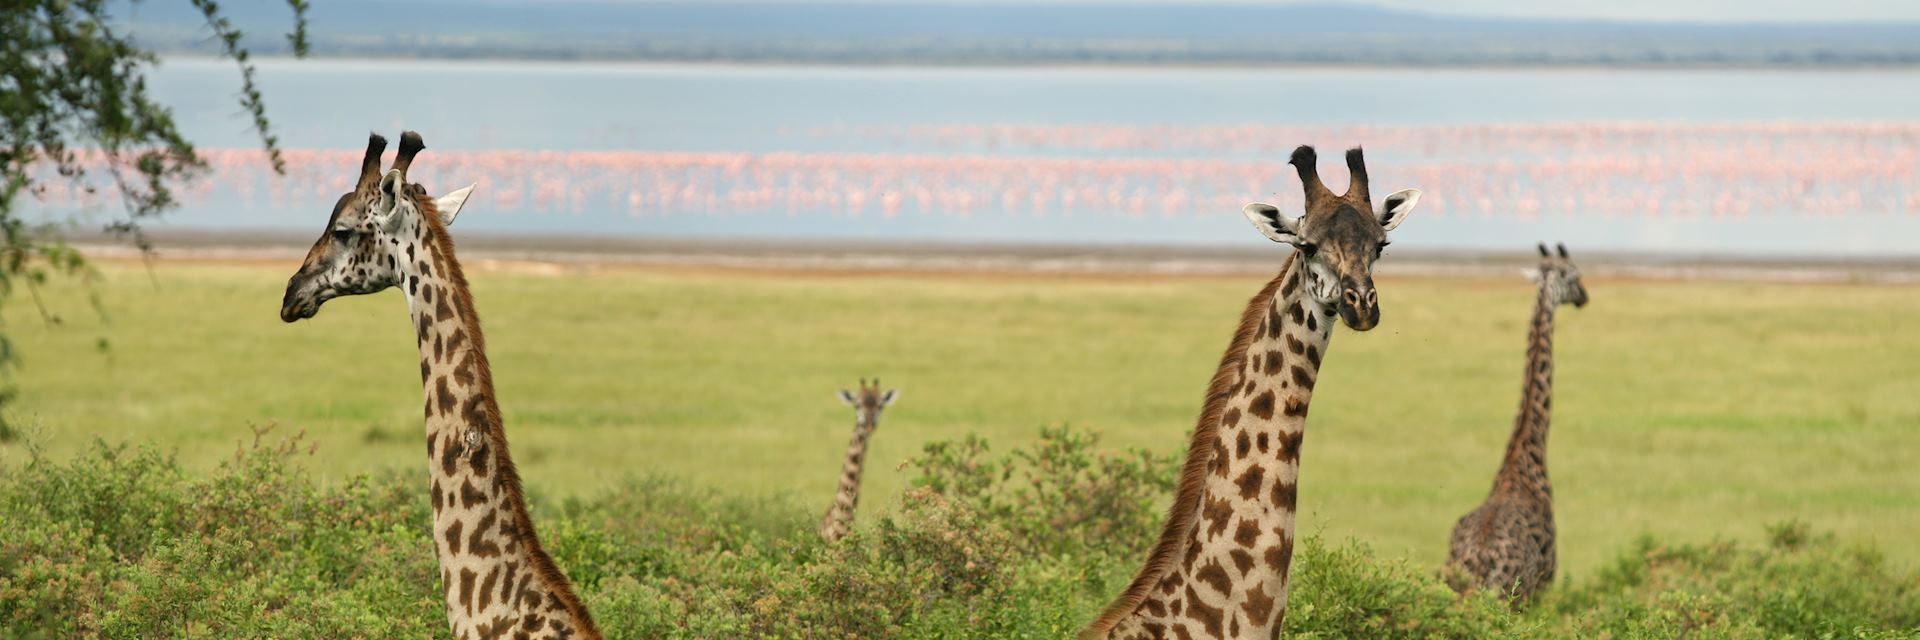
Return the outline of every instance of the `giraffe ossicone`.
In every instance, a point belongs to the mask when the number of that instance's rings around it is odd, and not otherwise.
[[[1553,511],[1552,488],[1545,463],[1552,402],[1552,344],[1554,313],[1559,304],[1587,305],[1588,293],[1563,243],[1556,253],[1539,244],[1540,264],[1526,275],[1537,284],[1536,299],[1530,327],[1520,406],[1499,471],[1485,501],[1458,520],[1451,533],[1447,569],[1450,584],[1458,590],[1488,589],[1524,603],[1552,583],[1557,569],[1557,540]]]
[[[865,379],[860,379],[857,393],[842,389],[837,394],[842,401],[857,411],[853,435],[849,443],[834,500],[823,516],[817,532],[830,545],[850,533],[858,502],[860,486],[870,439],[878,424],[880,413],[898,399],[898,389],[888,389],[882,393],[878,378],[869,386]]]
[[[355,187],[337,200],[327,226],[287,285],[280,314],[286,323],[313,317],[328,299],[400,288],[405,296],[420,355],[435,551],[441,570],[444,606],[452,635],[457,638],[602,638],[599,630],[563,572],[541,545],[526,506],[521,480],[510,455],[477,314],[447,228],[470,198],[472,185],[436,199],[406,179],[407,170],[425,144],[417,133],[405,132],[392,169],[379,171],[386,139],[371,135]]]
[[[1307,195],[1304,215],[1292,218],[1269,204],[1249,204],[1242,212],[1263,236],[1293,248],[1278,273],[1250,301],[1210,383],[1165,527],[1145,564],[1121,595],[1079,636],[1084,639],[1125,638],[1270,638],[1279,636],[1285,616],[1295,530],[1300,458],[1308,409],[1336,316],[1351,329],[1366,332],[1379,324],[1380,309],[1371,269],[1387,245],[1387,232],[1402,224],[1421,195],[1411,188],[1388,196],[1379,207],[1372,206],[1363,154],[1357,147],[1346,154],[1352,182],[1345,194],[1335,195],[1318,179],[1315,150],[1302,145],[1291,157]]]

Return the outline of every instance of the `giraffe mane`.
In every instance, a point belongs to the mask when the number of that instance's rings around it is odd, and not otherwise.
[[[482,330],[466,278],[454,251],[454,245],[433,198],[416,184],[407,189],[428,231],[425,235],[431,256],[444,257],[444,265],[435,265],[453,285],[454,309],[471,329],[470,337],[475,369],[475,386],[489,390],[484,399],[484,427],[488,435],[490,450],[498,453],[494,461],[496,477],[528,555],[530,567],[589,637],[601,637],[601,633],[582,600],[574,593],[572,583],[540,543],[526,504],[522,482],[510,454],[501,412],[498,405]]]
[[[1290,254],[1277,275],[1249,301],[1232,340],[1209,384],[1205,401],[1194,430],[1168,519],[1145,565],[1125,590],[1078,636],[1082,640],[1102,638],[1116,625],[1140,607],[1157,583],[1176,567],[1185,550],[1189,533],[1198,517],[1209,465],[1222,414],[1260,322],[1266,315],[1277,290],[1292,273],[1297,254]]]

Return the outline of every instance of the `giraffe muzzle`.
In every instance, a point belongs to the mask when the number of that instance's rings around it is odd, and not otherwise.
[[[1345,324],[1352,330],[1365,332],[1377,326],[1380,314],[1377,302],[1377,294],[1372,287],[1363,288],[1346,288],[1338,305],[1338,312]]]
[[[284,294],[280,315],[283,322],[291,323],[304,319],[308,319],[316,315],[320,306],[318,296],[305,290],[311,280],[297,273],[289,282]]]
[[[290,323],[315,316],[318,309],[316,305],[284,302],[280,312],[280,316],[283,322]]]

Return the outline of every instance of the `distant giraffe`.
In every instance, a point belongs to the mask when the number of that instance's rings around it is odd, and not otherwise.
[[[880,413],[898,398],[897,388],[881,392],[878,378],[870,388],[863,378],[857,386],[858,394],[843,389],[838,392],[840,399],[856,411],[856,421],[853,434],[848,447],[837,492],[819,526],[819,534],[830,545],[849,533],[855,516],[864,464],[870,438],[878,424]]]
[[[386,140],[371,135],[355,189],[339,198],[327,226],[286,288],[280,317],[288,323],[315,316],[323,303],[338,296],[370,294],[392,287],[400,289],[408,304],[421,356],[435,549],[442,572],[443,596],[452,636],[463,639],[498,638],[599,639],[602,635],[565,575],[542,547],[526,507],[520,478],[511,459],[475,307],[447,230],[471,192],[471,186],[435,200],[405,180],[408,166],[424,145],[418,133],[404,133],[394,167],[382,176],[379,167]]]
[[[1557,564],[1551,487],[1546,466],[1546,448],[1551,415],[1552,377],[1552,334],[1555,307],[1566,302],[1582,308],[1588,301],[1587,293],[1564,245],[1559,245],[1557,258],[1541,243],[1539,269],[1528,273],[1539,285],[1528,341],[1527,360],[1520,409],[1499,471],[1486,501],[1460,519],[1451,533],[1449,565],[1459,589],[1484,588],[1512,596],[1517,601],[1528,599],[1553,581]]]
[[[1124,592],[1079,636],[1084,639],[1125,638],[1270,638],[1279,636],[1285,616],[1294,533],[1299,461],[1308,406],[1336,314],[1354,331],[1368,331],[1378,324],[1379,310],[1370,269],[1388,243],[1386,234],[1405,220],[1421,194],[1412,188],[1389,195],[1378,210],[1371,205],[1366,169],[1360,148],[1346,153],[1352,182],[1344,195],[1336,196],[1318,179],[1314,149],[1302,145],[1290,158],[1306,190],[1305,217],[1289,217],[1267,204],[1248,204],[1243,213],[1264,236],[1295,248],[1278,273],[1246,306],[1235,334],[1209,386],[1166,525],[1147,562]]]

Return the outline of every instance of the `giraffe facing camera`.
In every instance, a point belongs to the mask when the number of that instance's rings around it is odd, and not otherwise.
[[[869,441],[878,425],[880,413],[898,399],[898,389],[888,389],[882,393],[879,380],[875,378],[870,387],[865,379],[860,379],[856,392],[840,390],[837,397],[856,411],[856,421],[853,434],[848,446],[835,498],[824,515],[818,529],[820,536],[830,545],[850,533],[854,519]]]
[[[1387,245],[1387,233],[1402,223],[1420,198],[1412,188],[1389,195],[1378,209],[1370,204],[1364,158],[1357,147],[1346,154],[1353,181],[1346,194],[1335,196],[1318,179],[1314,149],[1302,145],[1291,157],[1306,191],[1306,214],[1296,219],[1267,204],[1250,204],[1242,212],[1265,237],[1293,248],[1280,271],[1247,305],[1209,386],[1165,526],[1146,563],[1122,594],[1080,635],[1081,639],[1188,637],[1276,637],[1284,622],[1295,533],[1300,459],[1308,408],[1336,316],[1356,332],[1375,328],[1381,316],[1370,270]]]
[[[1356,147],[1345,154],[1351,178],[1347,192],[1336,196],[1324,185],[1317,173],[1317,155],[1311,146],[1301,146],[1292,153],[1291,161],[1305,189],[1306,211],[1301,217],[1288,216],[1272,205],[1256,202],[1243,208],[1243,213],[1268,239],[1293,246],[1304,264],[1310,298],[1338,315],[1349,328],[1366,332],[1378,324],[1380,311],[1371,272],[1372,265],[1388,247],[1387,233],[1396,228],[1416,206],[1422,192],[1408,188],[1388,195],[1378,209],[1370,203],[1368,176],[1362,150]]]

